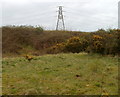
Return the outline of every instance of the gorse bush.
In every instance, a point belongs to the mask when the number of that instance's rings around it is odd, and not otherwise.
[[[65,41],[71,37],[76,36],[82,34],[79,32],[63,31],[46,31],[42,28],[38,26],[39,27],[27,26],[5,26],[3,27],[2,28],[2,47],[3,51],[2,49],[3,56],[6,55],[11,54],[16,55],[20,55],[25,52],[26,53],[32,53],[34,52],[38,54],[38,55],[45,54],[47,53],[49,48],[50,48],[58,43],[61,43]],[[33,48],[32,49],[35,51],[31,52],[31,49],[29,51],[29,48]],[[53,51],[49,52],[50,53]]]
[[[110,54],[115,55],[120,55],[120,30],[118,29],[108,29],[110,30],[99,29],[98,31],[94,32],[85,32],[67,31],[48,31],[50,30],[45,31],[42,27],[24,26],[4,26],[6,27],[2,27],[2,39],[3,57],[5,53],[6,54],[11,53],[19,55],[22,53],[35,53],[33,52],[37,53],[37,55],[41,54],[45,54],[49,53],[53,54],[54,53],[65,53],[70,52],[75,53],[84,52],[93,53],[97,53],[106,55]]]
[[[120,51],[120,33],[119,35],[120,31],[119,30],[115,30],[114,28],[113,32],[111,29],[110,33],[104,30],[100,30],[94,33],[87,35],[83,34],[85,35],[81,37],[81,35],[79,36],[80,35],[72,37],[69,39],[65,41],[67,42],[56,44],[58,45],[52,46],[54,47],[50,50],[53,50],[52,54],[55,50],[55,53],[65,52],[69,52],[76,53],[82,52],[85,51],[83,52],[93,53],[97,53],[105,55],[111,54],[114,55],[118,55]]]
[[[88,45],[88,41],[86,39],[75,36],[73,37],[72,37],[66,41],[62,43],[57,44],[50,49],[53,50],[54,53],[63,52],[67,52],[78,53],[86,50],[86,48]]]
[[[86,39],[78,37],[73,37],[69,39],[68,39],[65,46],[65,51],[71,52],[74,53],[78,53],[82,51],[86,51],[85,50],[88,45],[88,41]]]
[[[92,40],[93,38],[92,43],[88,43],[91,45],[89,45],[91,49],[91,52],[98,53],[103,53],[104,51],[104,45],[103,41],[104,43],[104,38],[102,36],[98,35],[93,35]]]
[[[47,53],[54,53],[54,54],[58,53],[65,52],[65,45],[66,45],[64,41],[63,43],[59,43],[53,46],[47,50]]]

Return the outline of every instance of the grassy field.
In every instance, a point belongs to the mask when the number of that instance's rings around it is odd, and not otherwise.
[[[118,64],[117,57],[104,56],[98,55],[89,55],[85,53],[74,54],[70,53],[71,54],[65,54],[47,55],[35,57],[33,58],[35,59],[30,62],[23,57],[9,58],[3,58],[2,65],[3,63],[3,94],[15,95],[99,95],[103,94],[116,95],[118,94]]]

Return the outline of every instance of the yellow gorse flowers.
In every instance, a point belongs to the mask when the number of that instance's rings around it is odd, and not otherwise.
[[[28,55],[24,55],[25,59],[29,61],[30,62],[33,58],[33,56]]]
[[[98,35],[93,35],[93,39],[102,39],[104,38]]]

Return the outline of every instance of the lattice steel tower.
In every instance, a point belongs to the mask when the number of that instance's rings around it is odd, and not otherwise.
[[[62,6],[59,6],[58,14],[57,25],[56,26],[56,30],[65,30],[65,27],[63,14]]]

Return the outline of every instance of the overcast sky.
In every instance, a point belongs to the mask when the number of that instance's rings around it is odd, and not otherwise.
[[[39,25],[45,28],[46,29],[50,29],[54,30],[56,26],[57,18],[57,13],[58,7],[56,7],[61,5],[64,6],[63,9],[65,12],[63,13],[65,17],[64,18],[65,22],[65,26],[67,30],[71,30],[90,31],[94,31],[101,28],[107,29],[110,28],[117,28],[118,24],[118,1],[120,0],[3,0],[1,4],[2,4],[2,25],[33,25],[31,26]],[[0,17],[1,19],[1,15]]]

